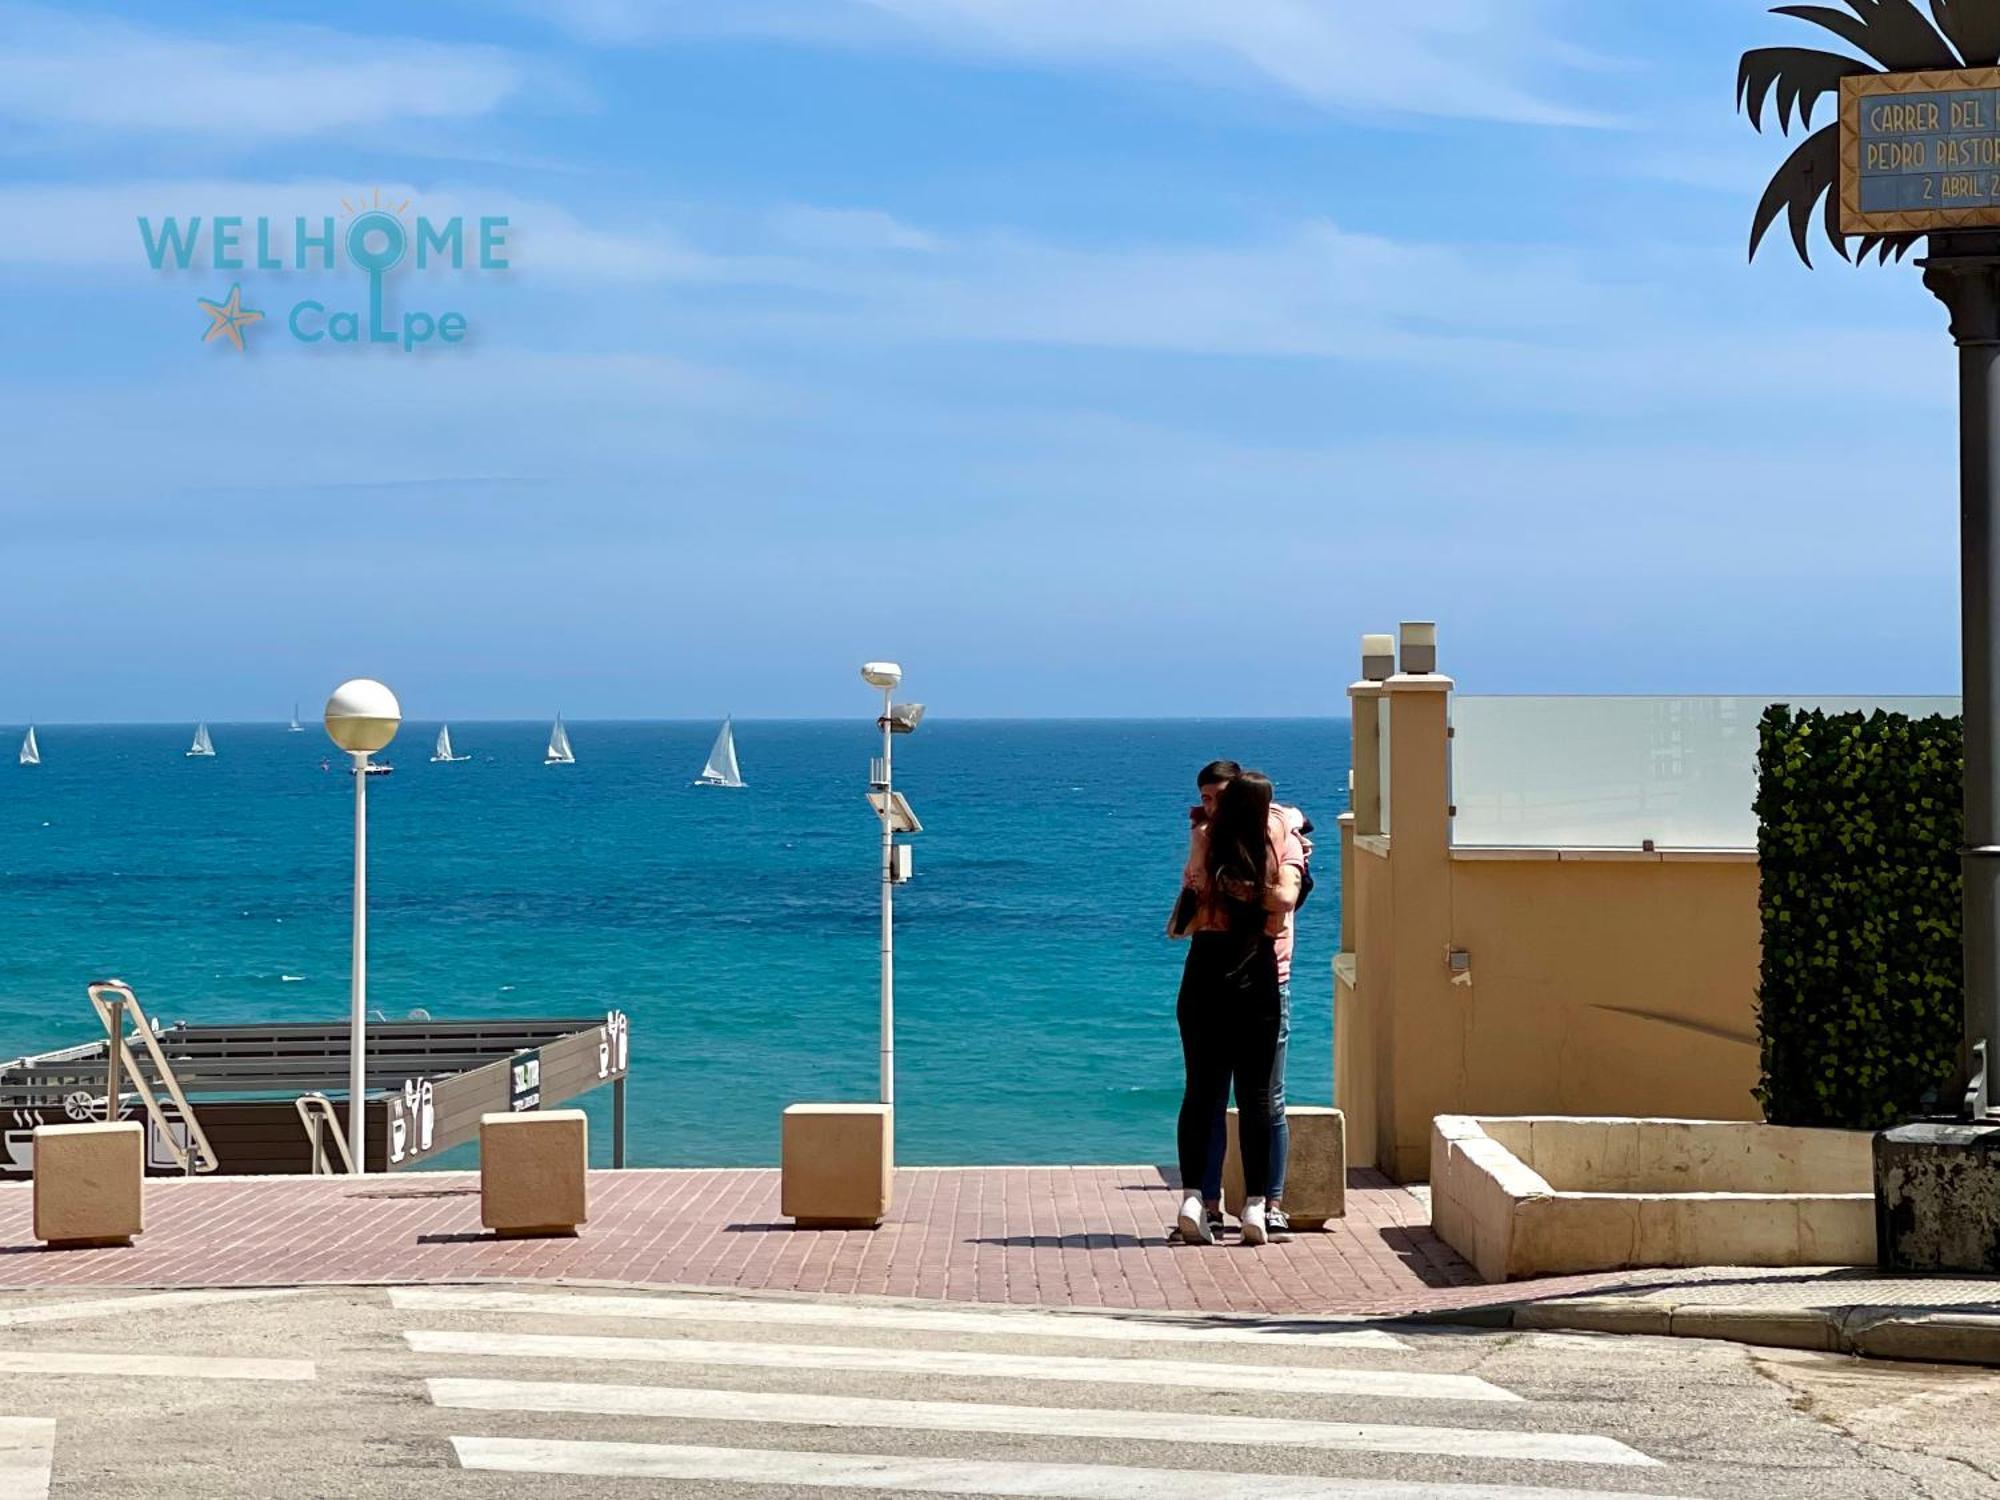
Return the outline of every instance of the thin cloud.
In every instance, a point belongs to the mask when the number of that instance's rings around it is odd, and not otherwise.
[[[223,39],[163,30],[100,17],[81,18],[32,7],[0,6],[0,118],[50,127],[293,138],[395,122],[448,121],[488,115],[523,89],[528,72],[518,60],[498,48],[349,35],[316,27],[250,27]]]
[[[1570,101],[1563,84],[1580,69],[1594,69],[1598,60],[1562,36],[1552,21],[1560,0],[1427,0],[1424,4],[1370,5],[1344,0],[949,0],[739,0],[723,6],[700,0],[515,0],[586,40],[618,45],[707,35],[777,39],[809,46],[928,51],[1031,65],[1161,73],[1211,84],[1262,86],[1325,109],[1545,126],[1596,127],[1612,123],[1607,113]]]

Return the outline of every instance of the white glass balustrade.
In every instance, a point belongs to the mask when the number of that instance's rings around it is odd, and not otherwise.
[[[1938,697],[1703,696],[1699,697],[1459,695],[1452,702],[1452,798],[1457,809],[1452,840],[1460,847],[1639,848],[1649,839],[1659,849],[1755,849],[1757,832],[1754,810],[1759,720],[1772,702],[1833,713],[1882,709],[1915,717],[1959,713],[1959,699]]]

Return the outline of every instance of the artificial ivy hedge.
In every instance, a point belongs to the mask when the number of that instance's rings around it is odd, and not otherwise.
[[[1962,750],[1960,719],[1939,716],[1918,720],[1892,713],[1830,715],[1774,705],[1761,719],[1758,794],[1762,943],[1759,1012],[1763,1075],[1757,1094],[1771,1123],[1863,1129],[1885,1128],[1939,1106],[1956,1074],[1962,1027],[1960,877]]]

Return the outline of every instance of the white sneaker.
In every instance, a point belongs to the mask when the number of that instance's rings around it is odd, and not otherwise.
[[[1214,1240],[1208,1225],[1204,1204],[1198,1194],[1188,1194],[1181,1206],[1177,1219],[1177,1225],[1184,1243],[1193,1244],[1212,1245]]]
[[[1240,1218],[1239,1232],[1241,1241],[1244,1245],[1258,1246],[1268,1243],[1265,1200],[1261,1198],[1246,1199]]]

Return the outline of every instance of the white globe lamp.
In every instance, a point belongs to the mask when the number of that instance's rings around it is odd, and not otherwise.
[[[373,679],[357,678],[342,683],[328,699],[324,716],[326,731],[337,746],[352,757],[354,785],[354,864],[351,986],[350,1083],[348,1102],[348,1141],[353,1173],[365,1173],[367,979],[366,974],[366,790],[369,755],[386,747],[396,735],[402,718],[399,702],[389,687]]]
[[[359,678],[344,682],[334,690],[326,705],[324,720],[328,735],[340,749],[351,754],[368,754],[385,748],[397,733],[402,718],[398,699],[387,686],[373,679]]]

